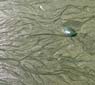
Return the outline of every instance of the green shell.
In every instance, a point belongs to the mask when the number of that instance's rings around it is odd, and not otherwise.
[[[70,27],[65,27],[63,28],[64,32],[64,35],[67,37],[75,37],[77,34],[75,30]]]

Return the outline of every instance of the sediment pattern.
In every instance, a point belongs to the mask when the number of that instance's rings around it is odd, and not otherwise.
[[[0,0],[0,85],[64,85],[95,85],[95,71],[94,67],[95,45],[94,40],[95,42],[95,7],[94,5],[95,1],[93,0],[80,0],[80,2],[77,0],[25,0]],[[71,39],[70,37],[65,37],[63,32],[64,26],[69,26],[73,28],[73,29],[79,34]]]

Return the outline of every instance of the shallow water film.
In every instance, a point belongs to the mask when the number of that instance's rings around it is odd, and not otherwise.
[[[95,0],[0,0],[0,85],[95,85]]]

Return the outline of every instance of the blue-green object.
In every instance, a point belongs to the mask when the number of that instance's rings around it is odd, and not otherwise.
[[[66,37],[75,37],[77,34],[75,30],[73,28],[69,27],[65,27],[63,28],[64,34]]]

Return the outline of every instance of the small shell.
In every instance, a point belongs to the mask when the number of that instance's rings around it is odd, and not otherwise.
[[[63,28],[64,34],[66,37],[75,37],[77,34],[74,29],[73,29],[70,27],[65,27]]]

